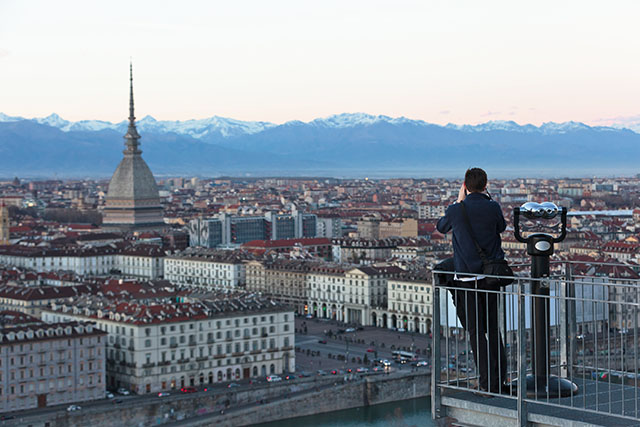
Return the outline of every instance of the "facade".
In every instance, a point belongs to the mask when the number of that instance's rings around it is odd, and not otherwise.
[[[33,270],[37,272],[58,271],[71,271],[79,275],[97,276],[118,273],[130,277],[153,279],[161,277],[164,273],[164,252],[156,245],[140,245],[129,247],[122,247],[122,245],[111,244],[107,245],[76,248],[42,248],[14,245],[0,247],[0,264],[18,267]]]
[[[339,238],[343,236],[343,223],[341,217],[335,216],[337,217],[318,217],[316,224],[316,237],[335,238]]]
[[[90,322],[59,322],[48,324],[25,314],[3,310],[0,314],[0,375],[0,412],[36,408],[101,399],[105,398],[105,352],[106,334],[98,329]]]
[[[291,214],[277,214],[269,212],[264,216],[239,216],[222,213],[212,218],[200,218],[191,220],[189,224],[190,246],[201,246],[207,248],[213,248],[220,246],[238,245],[255,240],[273,240],[316,237],[316,215],[308,214],[294,210]]]
[[[163,212],[155,179],[150,169],[141,156],[142,152],[139,148],[139,136],[135,124],[132,75],[131,70],[130,85],[130,110],[128,130],[124,137],[126,148],[123,152],[124,156],[113,175],[110,182],[103,214],[103,228],[108,229],[127,231],[164,228]]]
[[[376,261],[383,261],[389,259],[392,254],[392,250],[405,241],[399,238],[397,239],[392,238],[372,240],[362,239],[344,239],[332,239],[332,257],[333,261],[341,263],[370,264]]]
[[[189,386],[217,383],[295,371],[294,332],[294,310],[268,300],[251,296],[222,294],[218,297],[190,303],[176,303],[170,300],[157,300],[144,305],[115,300],[109,303],[97,298],[86,298],[73,303],[54,304],[51,309],[43,312],[43,319],[48,321],[91,320],[108,333],[107,354],[107,385],[113,388],[123,387],[139,394],[154,393]]]
[[[7,207],[4,202],[0,202],[0,245],[6,245],[10,244],[10,224],[9,211]]]
[[[408,331],[417,332],[423,334],[430,333],[432,324],[431,301],[433,290],[430,274],[424,272],[413,276],[403,275],[401,277],[389,279],[387,283],[387,287],[388,303],[386,312],[377,315],[377,326],[389,328],[402,328]]]
[[[418,208],[419,219],[432,219],[441,218],[445,213],[448,204],[437,201],[432,201],[430,202],[424,202],[419,205]]]
[[[269,298],[287,305],[294,308],[295,311],[300,314],[308,314],[308,295],[307,276],[313,264],[310,261],[277,259],[272,261],[250,261],[246,263],[246,290],[250,292],[257,292]]]
[[[242,248],[257,254],[264,254],[269,252],[295,254],[297,256],[303,256],[303,254],[307,254],[327,260],[331,260],[332,252],[331,243],[329,239],[325,238],[302,238],[300,239],[266,240],[251,241],[242,245]]]
[[[392,237],[418,237],[418,220],[411,218],[399,218],[389,221],[383,221],[379,223],[379,238],[382,239]]]
[[[387,308],[387,281],[391,278],[398,276],[403,270],[395,266],[376,267],[372,266],[363,266],[355,268],[344,266],[319,266],[311,269],[308,276],[309,288],[309,309],[311,314],[321,318],[329,318],[344,322],[365,325],[377,325],[377,319],[372,315],[376,308]]]
[[[0,310],[8,310],[22,313],[34,316],[40,316],[42,309],[46,308],[54,302],[77,298],[82,295],[94,292],[96,289],[89,285],[65,286],[51,286],[47,285],[35,286],[20,286],[8,284],[2,284],[0,287]]]
[[[165,279],[175,284],[212,289],[219,289],[234,290],[245,283],[245,270],[244,259],[238,252],[208,250],[192,248],[169,256],[165,259]]]

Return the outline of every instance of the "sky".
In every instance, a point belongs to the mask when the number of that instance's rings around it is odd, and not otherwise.
[[[133,57],[136,110],[138,118],[150,115],[159,120],[185,120],[216,116],[281,123],[291,120],[307,121],[334,114],[360,112],[424,120],[433,123],[477,124],[492,120],[513,120],[521,124],[571,120],[600,125],[640,121],[640,2],[636,1],[403,1],[352,0],[292,1],[58,1],[0,0],[0,112],[13,116],[42,117],[54,112],[68,120],[96,119],[117,122],[127,117],[129,60]]]

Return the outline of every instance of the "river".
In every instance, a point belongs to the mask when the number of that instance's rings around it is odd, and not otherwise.
[[[389,426],[398,427],[426,427],[435,426],[431,417],[429,397],[425,397],[364,407],[355,408],[271,422],[258,425],[262,427],[295,427],[306,426],[329,427],[355,427],[366,426],[385,427]]]

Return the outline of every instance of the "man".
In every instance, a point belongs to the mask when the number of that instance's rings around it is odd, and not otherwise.
[[[473,168],[466,171],[464,182],[460,189],[457,202],[447,208],[444,216],[437,223],[437,230],[443,234],[452,230],[453,234],[452,240],[454,253],[453,261],[455,272],[453,286],[462,289],[452,291],[457,314],[463,326],[470,336],[470,342],[479,376],[479,387],[483,390],[499,394],[506,379],[507,362],[499,329],[497,315],[498,311],[496,294],[485,290],[481,258],[474,243],[469,225],[475,238],[489,260],[504,258],[504,253],[501,248],[500,233],[505,230],[506,225],[500,206],[486,194],[487,176],[485,171],[479,168]],[[466,221],[462,207],[462,203],[466,209],[470,224]],[[471,276],[462,273],[470,273],[475,275]]]

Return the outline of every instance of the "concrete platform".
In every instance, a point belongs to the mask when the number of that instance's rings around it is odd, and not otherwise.
[[[545,426],[640,426],[640,389],[632,386],[587,380],[576,380],[581,392],[573,397],[538,400],[526,399],[527,417],[528,425]],[[516,397],[481,397],[469,391],[444,389],[442,396],[442,405],[446,412],[446,416],[468,425],[489,425],[493,427],[518,425]]]

